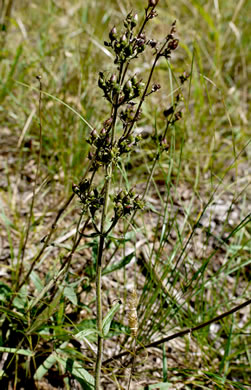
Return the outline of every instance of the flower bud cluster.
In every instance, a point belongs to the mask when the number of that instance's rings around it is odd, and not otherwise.
[[[137,24],[138,20],[138,15],[130,12],[125,19],[124,22],[125,31],[123,31],[120,35],[117,31],[116,27],[112,28],[109,34],[109,42],[105,41],[104,43],[106,47],[111,47],[115,53],[115,58],[114,63],[117,64],[125,63],[125,62],[134,58],[140,53],[144,51],[145,47],[146,40],[145,35],[143,32],[138,36],[133,31]]]
[[[95,146],[96,148],[100,148],[106,146],[109,142],[109,136],[105,128],[102,128],[99,134],[98,133],[96,129],[93,129],[91,133],[90,132],[90,136],[87,140],[87,142],[91,145]]]
[[[116,154],[119,154],[111,147],[110,142],[108,130],[107,130],[104,126],[99,133],[99,135],[95,128],[91,133],[90,136],[87,140],[87,142],[91,145],[96,147],[96,151],[95,158],[93,164],[93,168],[98,169],[100,166],[108,164],[114,159]],[[88,158],[92,159],[93,155],[92,153]]]
[[[144,202],[139,199],[139,195],[136,195],[134,191],[132,190],[131,190],[127,192],[123,190],[113,197],[114,207],[114,212],[115,214],[114,219],[118,219],[123,216],[129,215],[132,211],[134,211],[138,209],[143,209],[144,205]]]
[[[162,55],[163,56],[167,59],[169,59],[171,56],[171,52],[175,50],[178,47],[179,41],[178,39],[173,39],[169,41],[168,46],[164,51]]]
[[[136,75],[135,75],[126,81],[122,87],[118,82],[114,73],[108,80],[101,71],[99,74],[98,86],[104,91],[104,96],[111,104],[115,105],[120,106],[131,101],[131,100],[140,96],[143,90],[145,85],[142,81],[137,79]]]
[[[159,84],[154,83],[152,86],[151,91],[145,96],[148,96],[153,93],[157,92],[161,87],[161,85]]]
[[[145,17],[141,26],[135,33],[138,20],[137,14],[129,13],[124,21],[123,31],[119,32],[114,26],[109,33],[109,41],[104,43],[115,53],[114,63],[119,65],[116,73],[109,75],[99,72],[98,86],[102,89],[105,99],[112,105],[110,117],[103,124],[101,130],[93,129],[87,141],[92,147],[88,157],[91,161],[92,181],[99,167],[105,167],[107,181],[111,179],[114,166],[118,164],[122,155],[131,152],[141,140],[141,136],[133,134],[133,127],[140,117],[142,104],[147,96],[160,90],[160,84],[152,82],[153,72],[160,57],[169,58],[180,42],[174,36],[176,30],[175,21],[171,27],[169,33],[161,43],[153,39],[147,39],[144,30],[147,22],[157,16],[155,9],[159,0],[148,0],[148,5],[145,11]],[[110,196],[113,202],[114,212],[111,225],[106,232],[99,230],[95,223],[94,218],[97,211],[104,206],[104,198],[107,194],[105,185],[101,191],[93,187],[91,182],[86,179],[78,186],[74,186],[73,190],[78,196],[81,202],[92,218],[92,223],[97,235],[107,235],[115,226],[121,217],[127,216],[138,209],[142,209],[145,205],[133,191],[121,191],[116,195]],[[143,52],[147,46],[153,49],[155,58],[146,85],[135,74],[131,77],[130,73],[129,63]],[[157,158],[169,148],[166,136],[166,131],[169,125],[180,119],[182,112],[176,110],[181,95],[177,95],[174,105],[163,112],[167,119],[167,124],[164,134],[156,136],[154,140],[157,146]],[[117,136],[122,127],[117,125],[119,118],[123,126],[122,135]],[[180,79],[182,85],[185,81],[187,76],[183,75]],[[139,102],[134,102],[137,97]]]
[[[132,12],[130,12],[127,16],[125,20],[124,19],[124,24],[125,28],[131,30],[135,27],[136,27],[138,20],[138,15],[136,14],[132,14]]]
[[[158,145],[158,146],[160,153],[164,151],[168,151],[169,149],[169,145],[167,140],[164,136],[160,135],[156,136],[157,135],[153,135],[152,138],[155,144]]]
[[[183,74],[179,76],[180,81],[182,85],[187,81],[190,76],[190,74],[186,72],[183,73]]]
[[[174,123],[182,118],[182,114],[181,110],[177,111],[176,110],[177,104],[178,106],[178,101],[176,100],[174,104],[174,105],[171,106],[163,112],[164,115],[168,120],[171,125],[175,124]]]
[[[134,137],[133,135],[129,135],[125,138],[122,137],[118,142],[119,155],[121,155],[125,153],[129,153],[133,148],[133,147],[137,145],[141,139],[141,135],[137,135]]]
[[[149,40],[145,43],[151,47],[151,48],[156,49],[157,47],[158,42],[155,40],[151,39]]]
[[[141,139],[141,135],[132,136],[134,135],[129,135],[126,137],[121,137],[112,147],[110,140],[107,129],[102,128],[99,135],[95,128],[91,133],[89,139],[86,140],[91,145],[96,147],[96,151],[95,158],[93,164],[93,168],[97,169],[102,166],[112,163],[117,163],[119,156],[125,153],[129,153],[138,143]],[[93,159],[93,153],[90,153],[89,159]]]
[[[96,188],[92,189],[91,190],[90,182],[87,178],[85,180],[78,185],[78,186],[73,184],[72,188],[74,193],[78,196],[83,206],[89,210],[92,217],[94,218],[95,214],[100,208],[104,203],[104,197],[101,193],[100,194]]]
[[[109,79],[106,79],[102,71],[99,74],[98,86],[103,90],[105,98],[111,103],[113,103],[117,95],[120,91],[121,88],[119,83],[117,81],[116,75],[114,74],[113,73]]]
[[[136,118],[135,116],[136,112],[135,103],[131,102],[127,104],[123,110],[121,110],[120,115],[120,119],[122,122],[124,127],[125,127],[131,123],[133,122],[137,122],[139,120],[141,113],[141,109],[138,113]]]
[[[163,56],[167,59],[169,59],[171,56],[171,52],[175,50],[178,46],[179,44],[179,40],[174,37],[174,35],[176,32],[176,22],[175,20],[172,24],[170,31],[166,38],[167,46],[161,54],[161,56]]]
[[[141,95],[142,92],[145,85],[140,79],[138,82],[136,75],[135,75],[127,81],[124,85],[123,88],[123,92],[124,96],[120,100],[120,104],[122,104],[126,103],[135,98],[136,98]]]
[[[87,179],[86,179],[83,181],[78,185],[73,184],[72,187],[73,192],[80,198],[80,200],[82,203],[85,202],[87,196],[90,189],[90,181]]]

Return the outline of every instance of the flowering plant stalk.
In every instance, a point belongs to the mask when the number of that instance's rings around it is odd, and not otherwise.
[[[87,141],[91,146],[89,157],[91,162],[90,173],[90,178],[86,178],[77,186],[73,186],[74,193],[78,195],[85,213],[91,221],[94,231],[90,236],[97,236],[99,240],[96,268],[96,309],[98,337],[98,348],[95,373],[95,388],[99,390],[102,363],[103,345],[102,323],[103,319],[102,300],[102,272],[105,242],[108,235],[122,218],[134,217],[136,211],[144,207],[143,199],[132,190],[122,190],[117,193],[111,191],[111,179],[118,165],[123,158],[135,149],[141,139],[140,135],[134,135],[135,124],[140,120],[142,112],[141,107],[146,98],[160,89],[160,85],[152,82],[153,73],[159,60],[163,57],[169,60],[172,52],[177,48],[179,41],[175,37],[176,27],[174,21],[169,32],[161,43],[147,37],[145,29],[148,23],[157,16],[156,8],[158,1],[149,0],[142,23],[138,24],[138,15],[131,12],[127,15],[124,21],[124,27],[120,33],[114,25],[109,34],[109,40],[103,43],[115,53],[114,64],[116,68],[115,72],[108,75],[103,72],[99,73],[98,85],[103,92],[103,96],[110,106],[110,116],[105,120],[100,129],[93,129]],[[142,55],[147,48],[153,51],[153,61],[146,83],[131,70],[131,63]],[[158,158],[162,151],[167,150],[166,132],[155,140],[158,146]],[[164,113],[168,119],[168,124],[173,123],[180,118],[173,107]],[[100,178],[101,170],[103,177],[103,185],[99,188],[93,185],[94,176],[98,173]],[[112,218],[108,218],[109,209],[113,210]]]

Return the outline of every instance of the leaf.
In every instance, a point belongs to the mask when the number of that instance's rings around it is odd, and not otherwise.
[[[5,301],[11,296],[11,292],[12,292],[9,286],[1,282],[0,285],[0,301],[6,302]]]
[[[19,309],[21,309],[25,308],[28,302],[27,298],[28,294],[28,289],[26,285],[24,285],[21,289],[17,296],[14,298],[13,302],[13,306],[14,306]]]
[[[9,227],[14,228],[14,226],[11,220],[7,218],[7,217],[1,210],[0,217],[2,220],[5,226],[6,227],[11,228]],[[0,203],[1,205],[1,207],[3,207],[2,203]]]
[[[159,382],[160,383],[153,384],[147,387],[150,390],[160,390],[158,389],[164,390],[171,389],[171,384]],[[146,388],[141,388],[138,390],[143,390]]]
[[[56,353],[54,353],[54,355],[56,359],[63,367],[66,373],[68,370],[81,384],[84,389],[86,389],[90,390],[94,389],[94,379],[92,375],[82,367],[80,362],[76,361],[73,360],[67,357],[60,356]]]
[[[63,288],[62,289],[63,296],[70,300],[71,303],[76,306],[78,302],[77,297],[77,296],[73,287],[74,286],[69,285]]]
[[[166,384],[167,380],[167,359],[166,352],[165,343],[163,343],[163,359],[162,357],[163,363],[163,382],[165,382]]]
[[[48,371],[56,362],[57,360],[54,354],[53,353],[49,355],[44,361],[37,369],[34,375],[34,380],[41,380],[43,377]],[[63,348],[67,346],[68,342],[64,342],[57,350],[56,348],[56,352],[60,352]]]
[[[35,271],[32,271],[30,277],[30,278],[34,285],[37,291],[40,292],[43,290],[44,286],[41,281],[41,280],[38,275]]]
[[[14,318],[19,321],[24,323],[26,320],[25,316],[21,313],[19,313],[10,309],[7,308],[3,306],[0,306],[0,313],[4,313],[8,316],[12,318]]]
[[[96,324],[96,319],[92,318],[94,319],[86,319],[82,321],[78,324],[77,323],[76,327],[78,330],[91,329],[97,329]]]
[[[97,334],[99,334],[98,330],[96,329],[84,329],[76,334],[75,336],[74,334],[74,338],[79,341],[84,341],[95,354],[97,354],[97,347],[90,343],[93,341],[97,341]]]
[[[119,309],[121,304],[121,301],[119,301],[111,308],[105,317],[103,321],[102,330],[104,336],[107,336],[110,329],[111,323],[114,316]]]
[[[130,334],[130,327],[123,324],[117,321],[113,320],[112,321],[108,335],[108,337],[118,336],[119,335],[123,334],[128,335]]]
[[[224,377],[223,379],[220,375],[207,371],[203,371],[204,374],[209,377],[213,380],[218,384],[222,384],[220,385],[224,384]]]
[[[76,340],[81,340],[90,339],[92,342],[93,338],[94,337],[89,337],[95,334],[96,336],[99,333],[97,329],[92,329],[88,328],[90,329],[85,329],[81,331],[74,335],[74,338],[78,339]],[[96,340],[96,337],[95,338]]]
[[[13,84],[13,76],[15,72],[17,66],[22,53],[23,49],[22,45],[19,45],[16,51],[16,53],[15,57],[8,74],[7,79],[4,85],[2,86],[0,94],[1,99],[5,97],[11,89],[11,88]]]
[[[20,349],[14,348],[4,347],[0,347],[0,352],[5,352],[10,353],[23,355],[28,356],[33,356],[33,352],[29,350]]]
[[[89,7],[87,6],[83,8],[82,13],[82,22],[83,24],[87,24],[88,20],[88,11]]]
[[[88,339],[92,341],[96,341],[96,338],[95,333],[97,334],[99,333],[96,327],[96,319],[90,319],[86,320],[82,320],[80,324],[76,325],[77,330],[80,332],[78,332],[79,334],[82,330],[86,331],[90,330],[91,331],[88,336]],[[130,334],[130,329],[129,327],[124,325],[117,321],[112,320],[109,331],[108,336],[109,337],[117,336],[121,334]]]
[[[58,307],[62,294],[61,292],[57,294],[56,294],[54,298],[47,308],[45,308],[38,316],[34,322],[28,330],[27,333],[30,334],[37,330],[39,328],[44,324],[47,324],[48,319],[57,311]]]
[[[81,321],[81,323],[76,326],[77,330],[79,331],[74,337],[81,339],[85,339],[85,337],[87,341],[96,342],[97,340],[97,334],[99,334],[96,324],[96,319],[90,319],[86,320]]]
[[[135,252],[132,252],[123,258],[123,259],[116,263],[110,265],[103,269],[102,274],[103,275],[105,275],[120,269],[125,267],[126,265],[130,263],[135,254]]]
[[[55,284],[55,280],[59,278],[65,271],[66,268],[64,266],[59,272],[54,275],[53,275],[52,279],[47,282],[47,283],[39,293],[34,300],[30,300],[29,306],[29,310],[33,307],[37,305],[43,298],[46,294],[53,286]]]

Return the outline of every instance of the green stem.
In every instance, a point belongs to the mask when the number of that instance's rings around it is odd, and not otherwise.
[[[103,317],[102,308],[102,261],[104,248],[105,238],[104,231],[105,233],[105,223],[106,219],[109,196],[109,191],[111,174],[112,166],[106,166],[106,172],[105,195],[104,204],[102,212],[101,222],[100,227],[100,234],[98,250],[98,254],[96,268],[96,299],[97,321],[97,328],[99,332],[98,337],[98,346],[96,363],[95,372],[95,390],[100,390],[100,382],[102,361],[103,351],[102,324],[102,315]]]
[[[97,316],[97,327],[99,332],[102,332],[102,280],[101,276],[102,272],[102,268],[97,261],[96,278],[96,294]],[[95,389],[98,390],[100,389],[100,384],[101,368],[102,364],[103,346],[103,339],[101,335],[99,333],[98,338],[98,342],[97,357],[95,371]],[[103,246],[104,238],[105,237],[101,236],[99,246],[100,250],[98,251],[103,251]]]

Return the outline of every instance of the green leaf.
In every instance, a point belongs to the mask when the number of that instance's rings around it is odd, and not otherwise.
[[[221,375],[224,374],[225,379],[226,377],[229,365],[228,357],[229,357],[231,346],[232,337],[233,325],[233,319],[234,317],[232,315],[232,321],[229,334],[226,343],[225,350],[223,358],[221,360],[219,368],[219,372]]]
[[[0,283],[0,301],[5,302],[10,297],[12,292],[9,286],[1,282]]]
[[[162,347],[163,349],[163,382],[165,382],[166,384],[167,380],[167,360],[166,351],[165,344],[164,342]]]
[[[82,321],[78,324],[77,323],[76,328],[80,331],[86,329],[97,329],[96,324],[96,319],[92,318],[94,319],[86,319]]]
[[[158,389],[164,390],[171,389],[171,384],[159,382],[160,383],[153,384],[147,387],[150,390],[150,389],[153,390],[160,390]],[[138,390],[143,390],[146,388],[141,388]]]
[[[53,300],[49,305],[49,306],[44,309],[38,316],[34,322],[28,330],[27,333],[30,334],[37,330],[39,328],[44,324],[47,324],[48,319],[57,311],[58,307],[62,294],[60,291],[58,294],[56,294]]]
[[[218,374],[213,373],[208,371],[203,371],[204,374],[209,377],[216,381],[217,384],[224,384],[224,378],[223,378]]]
[[[132,252],[123,258],[123,259],[116,263],[112,264],[111,265],[106,267],[102,272],[102,275],[105,275],[120,269],[125,267],[126,265],[130,263],[135,254],[135,252]]]
[[[82,22],[83,24],[87,24],[88,20],[88,11],[89,7],[87,6],[83,8],[82,13]]]
[[[19,309],[21,309],[25,308],[28,303],[27,297],[28,295],[28,289],[26,285],[24,285],[21,289],[20,291],[13,301],[13,306],[14,306]]]
[[[74,361],[70,358],[64,356],[60,356],[56,353],[54,353],[54,355],[56,359],[63,367],[66,373],[68,371],[77,379],[84,389],[88,389],[89,390],[94,389],[94,379],[92,375],[82,367],[80,362],[76,361]]]
[[[12,318],[14,318],[19,321],[24,323],[25,321],[26,323],[26,319],[25,316],[21,313],[17,313],[19,312],[14,311],[3,306],[0,306],[0,313],[4,313],[8,316]]]
[[[76,326],[76,327],[79,332],[73,337],[82,338],[86,338],[87,340],[92,342],[97,341],[97,334],[99,334],[96,324],[96,319],[90,319],[86,320],[81,321],[81,323]]]
[[[14,228],[14,225],[11,220],[7,218],[7,217],[3,212],[2,210],[0,213],[0,217],[2,220],[5,226],[6,227],[11,228],[9,227]],[[1,207],[3,207],[2,202],[0,203]]]
[[[69,285],[63,288],[62,289],[63,296],[67,298],[72,303],[76,306],[78,302],[77,297],[77,296],[73,287],[74,286]]]
[[[99,333],[97,329],[84,329],[76,334],[75,336],[74,334],[74,338],[79,341],[84,341],[94,353],[97,353],[97,348],[90,342],[96,342],[97,340],[97,336]]]
[[[83,340],[87,339],[91,341],[93,341],[93,335],[95,335],[95,336],[99,333],[97,329],[92,329],[88,328],[90,329],[85,329],[81,331],[74,335],[74,339],[75,338],[78,340]],[[96,337],[95,338],[96,340]]]
[[[43,290],[44,286],[41,281],[40,277],[38,275],[35,271],[32,271],[30,277],[30,278],[34,285],[37,291],[40,292]]]
[[[130,334],[130,327],[123,324],[117,321],[113,320],[112,321],[108,335],[108,337],[118,336],[119,335],[123,334],[128,335]]]
[[[53,353],[49,355],[44,361],[37,369],[34,375],[34,380],[41,380],[43,377],[48,371],[56,362],[57,360],[54,354]],[[56,352],[60,352],[63,348],[67,346],[68,342],[64,342],[57,350],[56,348]]]
[[[6,352],[10,353],[23,355],[28,356],[33,356],[33,352],[29,350],[20,349],[14,348],[4,347],[0,347],[0,352]]]
[[[119,301],[111,308],[105,317],[103,321],[102,330],[104,336],[107,336],[110,329],[111,323],[114,316],[119,309],[121,304],[121,301]]]

